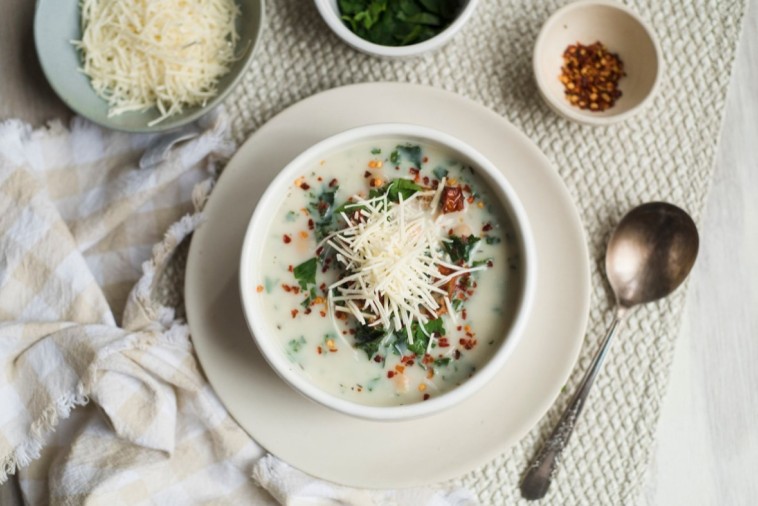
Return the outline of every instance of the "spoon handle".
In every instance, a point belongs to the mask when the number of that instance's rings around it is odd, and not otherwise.
[[[520,486],[522,497],[528,500],[536,500],[544,497],[549,487],[552,478],[555,473],[561,453],[570,438],[576,421],[584,405],[589,392],[607,352],[612,338],[616,333],[623,318],[623,312],[617,310],[613,321],[605,337],[588,370],[585,374],[576,393],[549,437],[543,444],[528,467]]]

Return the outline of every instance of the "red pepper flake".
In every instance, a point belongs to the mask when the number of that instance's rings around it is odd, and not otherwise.
[[[425,393],[423,396],[423,400],[425,401],[429,399],[431,397],[429,393]]]
[[[319,287],[319,288],[322,292],[326,292],[327,287],[326,287],[325,283],[322,283]]]
[[[311,314],[312,310],[311,311],[310,307],[308,307],[304,309],[304,314],[306,315]]]
[[[432,180],[431,185],[431,186],[433,189],[437,189],[439,185],[439,181],[435,180]]]
[[[291,272],[295,271],[294,270],[294,269],[293,265],[289,265],[288,267],[288,271]]]
[[[422,360],[422,363],[425,364],[429,364],[433,362],[434,360],[434,358],[429,354],[425,354]]]
[[[291,286],[292,292],[295,294],[299,294],[301,289],[299,287],[295,286]]]
[[[422,160],[422,163],[427,163],[429,159],[427,156],[424,156]]]
[[[256,289],[257,293],[259,293],[263,292],[264,288],[263,285],[257,285]]]
[[[430,181],[428,176],[424,176],[423,179],[423,183],[428,186]]]
[[[292,308],[291,313],[293,320],[296,317],[299,312],[299,310],[297,309],[293,309]]]
[[[440,203],[441,208],[443,213],[449,213],[464,210],[464,203],[462,191],[460,187],[445,186],[442,192]]]
[[[329,187],[333,187],[337,185],[338,181],[336,178],[333,178],[328,184]]]
[[[394,377],[395,373],[395,372],[391,370],[387,372],[387,377],[391,379],[392,378]]]
[[[321,176],[319,176],[318,178],[317,176],[317,181],[322,182],[320,181],[324,181],[323,180]]]
[[[367,171],[364,172],[364,178],[368,178],[372,176],[371,172],[367,170]]]
[[[311,219],[309,219],[308,222],[308,229],[310,230],[314,230],[315,225],[313,220]]]
[[[373,359],[375,361],[373,362],[380,363],[382,360],[382,358],[379,354],[375,355]]]
[[[400,170],[400,167],[399,166],[395,166],[395,170],[398,171]]]
[[[327,313],[324,311],[320,311],[319,313],[321,317],[326,317]]]
[[[459,344],[461,344],[466,350],[470,350],[477,344],[477,340],[472,337],[468,337],[470,338],[462,338],[459,340]]]
[[[415,176],[418,176],[420,171],[418,168],[412,167],[409,169],[409,173]]]
[[[281,286],[285,291],[285,292],[289,293],[293,290],[292,289],[289,285],[283,283]]]
[[[486,265],[490,268],[494,265],[492,260],[488,260]]]
[[[467,318],[467,310],[464,308],[462,311],[462,319],[466,320]],[[468,294],[471,295],[471,293]]]
[[[318,354],[322,354],[323,351],[321,346],[317,346],[317,352]]]
[[[457,326],[456,330],[459,331],[463,330],[462,329],[462,326]]]
[[[300,185],[300,187],[301,189],[306,191],[310,189],[310,184],[309,186],[306,182],[302,182]]]
[[[493,228],[492,224],[488,222],[483,226],[482,231],[485,232],[491,231]]]
[[[460,351],[456,349],[454,352],[453,356],[455,360],[456,360],[460,359],[461,355],[461,353]]]
[[[283,240],[284,244],[290,244],[292,240],[290,235],[284,234],[283,236]]]
[[[470,196],[466,199],[469,204],[472,204],[474,201],[475,200],[473,196],[472,195]]]
[[[564,52],[560,80],[564,87],[566,99],[574,106],[596,112],[603,111],[614,106],[617,100],[621,97],[622,93],[618,86],[620,79],[626,75],[623,63],[617,54],[610,52],[600,41],[586,46],[580,43],[568,46]]]
[[[449,343],[448,338],[444,337],[441,337],[438,341],[438,345],[439,347],[444,348],[449,347],[450,344]]]
[[[323,249],[324,249],[322,245],[321,247],[318,247],[315,252],[316,256],[321,256]]]

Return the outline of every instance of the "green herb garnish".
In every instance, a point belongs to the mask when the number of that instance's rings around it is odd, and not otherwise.
[[[423,357],[426,353],[430,335],[435,334],[440,337],[446,333],[442,318],[437,318],[437,319],[429,321],[425,324],[420,324],[419,322],[415,322],[412,324],[411,331],[413,338],[413,343],[407,343],[408,350],[414,353],[419,357]],[[405,332],[401,335],[405,336]]]
[[[398,203],[401,195],[404,201],[411,197],[416,192],[425,189],[409,179],[399,178],[393,180],[382,187],[377,189],[372,189],[369,193],[369,199],[375,198],[387,194],[388,200]]]
[[[367,353],[369,359],[373,357],[378,351],[381,341],[385,337],[385,333],[383,329],[375,327],[370,327],[366,325],[361,325],[356,328],[355,340],[356,346]]]
[[[293,269],[293,273],[302,290],[307,290],[309,284],[314,286],[316,282],[317,258],[314,257],[302,263]]]
[[[448,170],[443,167],[437,167],[433,170],[433,174],[436,179],[441,181],[442,179],[448,175]]]
[[[451,261],[455,263],[462,261],[466,263],[469,262],[471,253],[476,245],[481,239],[473,235],[470,235],[466,238],[452,235],[448,237],[451,241],[443,243],[443,247],[450,257]]]
[[[477,260],[471,263],[471,267],[479,267],[479,266],[488,264],[488,263],[493,261],[494,260],[490,257],[491,258],[480,259],[482,260]]]
[[[451,359],[450,357],[441,357],[434,360],[434,367],[437,368],[445,367],[450,363]]]
[[[291,353],[294,354],[298,353],[303,347],[306,343],[306,339],[302,336],[298,339],[293,339],[288,342],[288,346]]]
[[[291,211],[288,211],[284,219],[288,222],[293,222],[297,220],[298,215],[299,214],[294,211],[290,210]]]
[[[404,146],[397,146],[397,150],[401,155],[409,160],[414,167],[420,168],[422,163],[423,157],[423,153],[421,147],[417,145],[408,145]]]

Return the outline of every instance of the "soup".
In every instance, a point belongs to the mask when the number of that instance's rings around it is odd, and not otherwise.
[[[519,295],[520,260],[512,226],[499,202],[472,168],[455,159],[450,151],[431,144],[388,139],[362,142],[328,155],[292,181],[264,238],[263,257],[254,280],[266,314],[268,331],[278,342],[293,368],[324,391],[350,401],[371,406],[389,406],[422,402],[456,388],[479,370],[501,343],[513,319]]]

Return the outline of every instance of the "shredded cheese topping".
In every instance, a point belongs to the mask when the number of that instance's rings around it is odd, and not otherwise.
[[[218,91],[218,79],[229,71],[230,65],[235,59],[234,52],[238,39],[234,21],[240,11],[233,0],[81,0],[81,11],[83,31],[81,40],[72,43],[83,52],[83,71],[90,79],[95,92],[109,102],[109,116],[156,107],[162,115],[148,125],[154,125],[190,106],[205,105]]]
[[[409,343],[413,343],[411,328],[413,322],[427,323],[430,315],[436,315],[441,308],[438,300],[442,300],[452,319],[456,318],[447,292],[441,288],[454,278],[486,267],[465,268],[446,261],[442,242],[449,240],[444,236],[443,217],[435,218],[430,202],[437,202],[444,184],[440,184],[438,191],[417,192],[407,199],[394,203],[388,200],[387,194],[371,199],[355,198],[355,210],[340,214],[347,226],[324,241],[336,251],[336,257],[348,274],[328,288],[328,304],[333,323],[336,328],[335,312],[351,313],[361,324],[372,326],[381,325],[386,332],[405,330]]]

